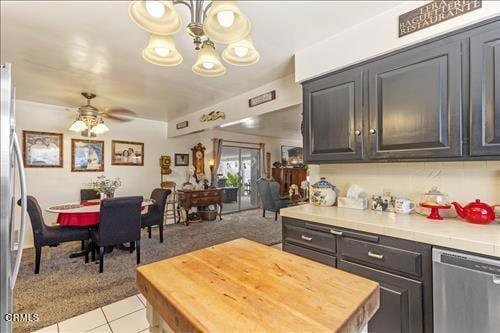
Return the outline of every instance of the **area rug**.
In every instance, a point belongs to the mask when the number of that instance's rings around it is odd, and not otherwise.
[[[38,275],[34,275],[34,249],[27,249],[23,256],[22,265],[16,285],[14,300],[14,312],[19,313],[39,314],[39,322],[14,323],[14,332],[30,332],[117,301],[138,293],[135,283],[136,255],[118,249],[105,256],[103,274],[98,274],[98,266],[94,263],[84,264],[84,257],[69,259],[69,253],[79,251],[80,242],[72,242],[52,248],[44,247],[42,251],[41,269]],[[141,241],[141,265],[146,264],[242,237],[268,245],[281,243],[281,222],[274,222],[274,217],[262,218],[259,211],[253,210],[237,214],[224,215],[222,221],[205,222],[186,226],[180,224],[168,225],[164,232],[164,243],[159,243],[158,230],[153,230],[153,239],[147,239],[147,234],[143,233]]]

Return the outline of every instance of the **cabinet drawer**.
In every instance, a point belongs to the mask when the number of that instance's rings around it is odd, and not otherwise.
[[[311,250],[297,246],[286,243],[283,243],[283,250],[290,253],[295,254],[308,259],[321,263],[334,267],[336,267],[336,257],[324,254]]]
[[[391,270],[408,274],[418,277],[422,276],[422,258],[420,253],[400,249],[364,241],[346,238],[342,238],[340,246],[341,256],[351,258],[357,261],[360,261]]]
[[[316,231],[289,225],[285,225],[285,242],[293,243],[300,246],[310,248],[319,251],[327,253],[336,253],[336,239],[334,235],[328,233]]]

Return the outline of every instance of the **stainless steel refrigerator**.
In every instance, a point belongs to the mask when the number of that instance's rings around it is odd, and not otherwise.
[[[15,130],[15,91],[12,80],[12,71],[11,64],[1,64],[1,104],[0,137],[1,158],[0,163],[0,213],[1,217],[0,224],[0,309],[1,316],[0,321],[0,332],[12,332],[11,315],[13,311],[13,292],[21,261],[26,221],[26,187],[22,153]],[[15,225],[15,210],[19,195],[21,200],[21,210],[18,229]],[[15,182],[17,177],[19,181]]]

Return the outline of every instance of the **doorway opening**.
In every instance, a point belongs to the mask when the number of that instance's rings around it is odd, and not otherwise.
[[[236,212],[251,209],[258,208],[259,204],[259,199],[256,185],[256,181],[261,177],[261,148],[252,148],[233,145],[223,145],[222,150],[219,168],[217,172],[218,180],[218,187],[223,188],[223,213]]]

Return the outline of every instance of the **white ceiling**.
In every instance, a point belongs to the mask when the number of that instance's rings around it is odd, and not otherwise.
[[[302,114],[302,107],[298,105],[295,106],[257,116],[246,118],[239,123],[218,129],[224,131],[248,134],[282,139],[295,140],[302,140],[301,128]]]
[[[147,43],[148,34],[137,27],[129,18],[127,10],[129,1],[1,1],[1,61],[13,63],[18,98],[38,102],[67,106],[78,106],[85,102],[79,93],[84,90],[97,93],[96,106],[120,106],[136,111],[139,117],[160,120],[168,120],[216,103],[282,77],[293,71],[293,55],[296,51],[337,33],[388,9],[397,4],[387,1],[239,1],[240,7],[249,17],[253,24],[252,37],[257,48],[261,53],[261,61],[255,65],[247,67],[237,67],[227,64],[227,75],[217,78],[203,78],[192,73],[191,68],[196,56],[191,39],[183,30],[174,36],[178,49],[184,56],[183,64],[173,68],[165,68],[152,65],[142,59],[141,52]],[[187,25],[188,14],[186,6],[176,6],[183,17],[183,24]],[[217,45],[219,51],[223,50],[223,45]]]

